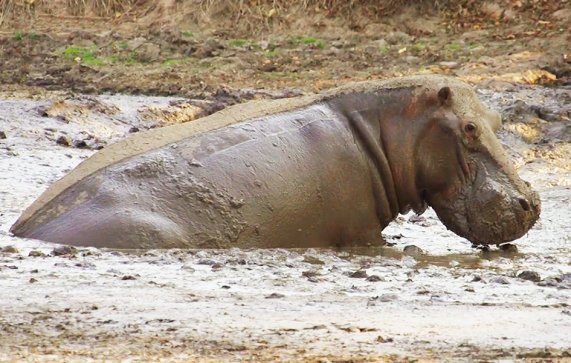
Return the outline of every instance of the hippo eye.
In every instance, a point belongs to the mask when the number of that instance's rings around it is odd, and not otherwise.
[[[464,130],[468,133],[472,133],[476,131],[477,127],[473,122],[469,122],[464,126]]]

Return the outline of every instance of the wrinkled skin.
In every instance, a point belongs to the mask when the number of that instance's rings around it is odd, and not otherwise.
[[[518,177],[494,134],[501,125],[500,115],[485,108],[466,84],[449,78],[432,76],[416,77],[359,83],[304,98],[240,105],[192,123],[152,130],[103,149],[49,189],[25,212],[11,229],[14,235],[67,244],[119,248],[321,247],[382,244],[381,230],[399,214],[412,210],[421,213],[430,205],[449,229],[477,244],[498,244],[519,238],[531,228],[540,215],[539,195]]]

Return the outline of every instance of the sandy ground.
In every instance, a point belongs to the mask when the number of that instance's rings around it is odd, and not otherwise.
[[[479,90],[483,99],[510,119],[501,135],[523,175],[540,193],[544,207],[540,222],[513,247],[480,251],[444,228],[431,210],[420,217],[412,215],[401,216],[383,232],[391,246],[375,250],[261,250],[195,251],[177,250],[121,251],[69,248],[10,236],[7,231],[16,218],[47,186],[108,142],[124,137],[137,128],[151,127],[175,120],[189,108],[176,108],[184,99],[134,96],[87,96],[59,93],[3,93],[0,98],[0,128],[8,137],[0,141],[0,361],[273,361],[363,361],[416,359],[437,360],[515,360],[529,358],[571,359],[571,154],[568,140],[569,90],[538,87],[514,87],[493,83]],[[410,244],[423,249],[421,254],[402,252]],[[536,117],[543,106],[542,119]]]

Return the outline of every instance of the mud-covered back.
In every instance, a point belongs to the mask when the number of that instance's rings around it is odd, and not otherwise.
[[[108,146],[81,163],[73,170],[50,187],[29,207],[25,211],[10,230],[14,231],[57,196],[80,181],[104,168],[133,157],[197,135],[239,123],[260,118],[272,114],[282,113],[306,107],[316,103],[323,102],[343,94],[352,93],[381,92],[385,89],[391,89],[405,87],[419,87],[429,89],[436,89],[446,85],[454,88],[456,94],[462,98],[467,110],[481,107],[471,88],[463,82],[448,77],[428,75],[353,83],[327,91],[319,95],[312,95],[295,98],[268,101],[264,100],[254,101],[230,107],[207,117],[192,122],[164,127],[141,132],[133,135],[128,138]]]

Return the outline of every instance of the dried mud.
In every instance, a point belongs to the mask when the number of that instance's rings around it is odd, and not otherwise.
[[[366,24],[358,31],[336,28],[300,27],[297,31],[315,36],[315,40],[277,32],[244,42],[231,38],[232,32],[188,32],[181,28],[155,33],[126,25],[112,29],[97,20],[80,26],[77,19],[40,22],[3,32],[0,42],[0,228],[0,361],[344,361],[463,360],[467,361],[545,359],[565,361],[571,358],[571,207],[571,92],[567,77],[569,64],[563,58],[568,38],[566,20],[548,16],[539,23],[531,17],[507,21],[500,28],[489,23],[478,30],[455,32],[441,27],[441,19],[423,17],[426,22],[412,22],[410,17],[393,18],[386,24]],[[479,250],[444,228],[431,210],[421,216],[400,216],[383,232],[390,247],[345,251],[321,250],[224,250],[196,251],[176,250],[120,251],[69,248],[10,236],[8,229],[23,210],[52,183],[98,149],[139,130],[188,121],[249,99],[290,97],[354,80],[427,72],[455,75],[476,84],[482,100],[503,114],[505,122],[500,137],[523,176],[540,192],[543,212],[540,220],[526,236],[504,249]],[[94,59],[84,53],[67,56],[65,51],[71,47],[94,49]]]

